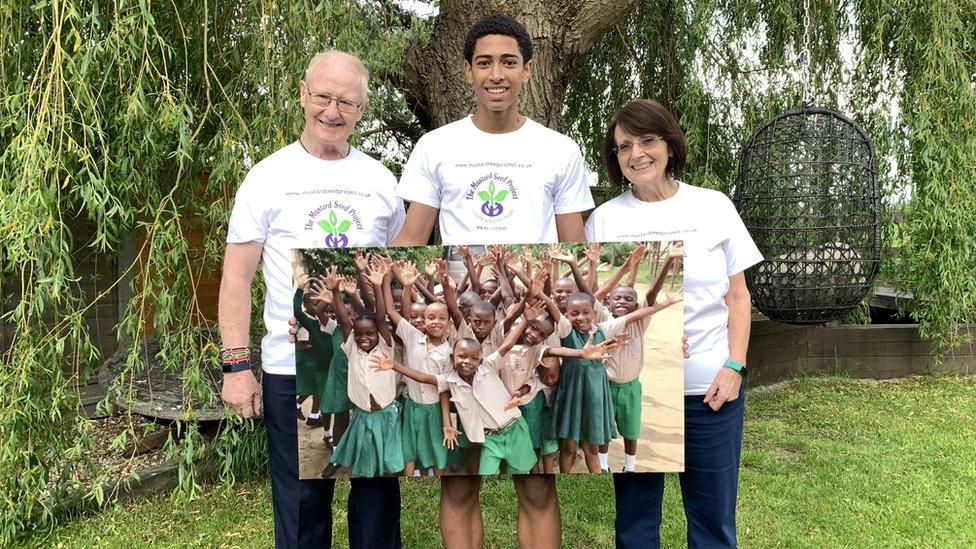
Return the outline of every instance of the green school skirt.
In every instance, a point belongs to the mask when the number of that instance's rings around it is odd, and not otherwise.
[[[384,408],[376,411],[368,411],[354,408],[349,426],[332,456],[332,462],[351,470],[351,477],[374,477],[402,471],[404,464],[398,419],[398,407],[394,402]]]
[[[614,411],[615,419],[619,433],[627,440],[635,440],[639,439],[641,431],[642,387],[639,379],[635,379],[630,382],[621,384],[609,381]]]
[[[572,440],[594,444],[605,444],[616,436],[616,427],[608,379],[604,365],[599,361],[572,358],[563,360],[558,387],[553,404],[553,412],[549,434],[551,438]],[[574,329],[569,336],[561,339],[561,345],[568,348],[579,349],[583,347],[589,336]],[[605,340],[602,330],[597,331],[593,339],[594,345]]]
[[[542,414],[546,402],[545,395],[541,391],[527,404],[519,407],[528,427],[532,442],[533,448],[537,450],[541,447],[544,433],[544,426]]]
[[[402,436],[403,458],[405,462],[412,462],[418,467],[423,468],[434,467],[442,469],[447,465],[447,449],[443,442],[443,427],[440,403],[426,404],[418,404],[408,397],[405,402],[402,420]]]
[[[339,413],[351,410],[354,406],[348,397],[347,387],[348,367],[348,358],[336,343],[334,347],[334,351],[323,389],[320,407],[321,413]],[[341,337],[341,331],[337,329],[336,333]]]
[[[537,458],[532,446],[528,425],[523,417],[519,417],[513,424],[495,433],[487,434],[482,445],[479,464],[479,475],[494,475],[499,473],[501,461],[507,462],[507,471],[511,474],[525,474],[536,464]]]
[[[316,371],[314,357],[308,355],[308,359],[302,357],[296,361],[296,396],[317,395],[321,395],[321,386],[317,385],[316,380]],[[301,357],[297,350],[296,355]]]
[[[538,450],[539,456],[546,456],[554,453],[558,451],[558,439],[546,436],[545,437],[547,429],[544,429],[540,448]],[[552,420],[552,407],[550,406],[544,405],[541,412],[541,421],[543,426],[548,426]]]

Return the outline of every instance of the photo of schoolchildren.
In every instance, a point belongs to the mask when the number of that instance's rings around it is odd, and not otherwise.
[[[621,243],[294,250],[296,343],[298,353],[299,464],[301,478],[523,474],[679,471],[683,468],[682,246],[680,242]]]

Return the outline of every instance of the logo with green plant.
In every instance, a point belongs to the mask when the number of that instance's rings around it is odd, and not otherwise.
[[[480,209],[482,213],[489,217],[496,217],[501,214],[504,210],[502,202],[508,195],[508,190],[504,189],[496,190],[494,179],[488,179],[488,191],[481,190],[476,193],[483,202]]]
[[[330,209],[327,220],[320,220],[316,223],[322,230],[328,233],[325,239],[326,246],[330,248],[344,248],[348,246],[349,240],[344,233],[350,229],[352,222],[347,219],[340,220],[335,211]]]

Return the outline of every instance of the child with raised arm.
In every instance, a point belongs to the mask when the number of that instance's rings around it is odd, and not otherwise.
[[[428,304],[424,310],[424,332],[418,329],[393,309],[390,288],[391,279],[394,275],[404,289],[405,296],[409,296],[410,290],[417,279],[418,273],[415,266],[404,262],[393,263],[387,258],[375,257],[373,270],[383,275],[383,296],[386,301],[386,311],[397,334],[404,343],[403,359],[406,364],[415,369],[432,375],[450,371],[450,347],[445,338],[450,320],[446,305],[438,302]],[[443,443],[442,428],[442,418],[439,394],[436,388],[406,378],[407,395],[402,416],[402,438],[405,475],[412,476],[417,465],[422,469],[433,467],[435,474],[440,475],[447,461],[447,449]]]
[[[341,348],[348,360],[348,395],[354,406],[348,429],[333,453],[330,465],[323,474],[324,478],[332,475],[338,467],[348,468],[353,477],[370,477],[394,474],[402,471],[404,466],[398,410],[394,402],[399,376],[392,372],[377,371],[370,367],[369,358],[376,356],[392,356],[392,337],[384,320],[386,302],[380,298],[382,290],[382,274],[370,273],[365,281],[371,284],[376,301],[376,317],[364,310],[353,321],[344,307],[337,308],[336,315],[343,338]],[[340,281],[333,266],[324,280],[333,293],[333,302],[341,302]]]
[[[293,302],[293,312],[298,328],[295,345],[296,365],[296,402],[299,420],[305,420],[308,427],[315,428],[324,425],[320,412],[320,401],[332,353],[332,345],[331,336],[322,331],[318,319],[318,309],[328,305],[323,301],[319,301],[313,284],[307,281],[296,290]],[[311,411],[307,418],[302,415],[302,405],[310,396],[312,400]],[[325,429],[329,429],[328,422]]]
[[[503,356],[517,343],[528,323],[524,322],[508,334],[500,348],[487,357],[481,357],[481,344],[469,338],[462,338],[455,344],[452,360],[455,369],[451,373],[433,375],[398,364],[387,356],[374,359],[377,369],[396,371],[417,382],[435,386],[440,390],[451,391],[451,401],[455,403],[460,420],[469,439],[482,445],[478,474],[498,474],[502,462],[506,463],[508,472],[515,474],[527,473],[535,464],[536,460],[527,426],[511,394],[505,388],[497,374],[503,363]],[[602,345],[587,344],[580,349],[549,348],[546,352],[554,356],[571,356],[598,359],[607,356],[612,348],[612,343],[606,342]],[[444,427],[444,442],[452,447],[456,439],[456,430],[446,421]],[[525,316],[538,316],[542,311],[528,309]]]
[[[348,425],[353,404],[349,398],[347,391],[348,361],[345,353],[341,347],[344,339],[341,330],[337,330],[337,325],[335,321],[321,314],[319,318],[323,331],[331,337],[333,351],[322,392],[320,409],[323,414],[331,414],[333,418],[332,435],[332,441],[326,440],[333,447],[338,444],[345,432]],[[353,304],[343,301],[341,291],[338,301],[333,294],[332,307],[334,315],[340,308],[350,316],[355,315]],[[323,289],[325,284],[319,284]]]
[[[642,389],[639,376],[644,364],[644,339],[653,313],[631,322],[622,322],[618,320],[638,310],[652,308],[673,262],[680,258],[681,250],[677,248],[676,254],[670,254],[645,295],[643,302],[639,303],[636,291],[631,286],[617,285],[611,289],[607,297],[608,307],[614,319],[599,323],[607,337],[613,337],[622,333],[629,334],[629,342],[617,348],[605,363],[608,376],[615,419],[618,431],[624,439],[624,461],[623,472],[634,472],[638,439],[641,431]],[[603,470],[609,470],[608,455],[608,444],[600,445],[598,457]],[[636,270],[640,263],[641,253],[636,262],[628,262],[627,267]],[[658,310],[670,305],[662,303]],[[665,301],[674,298],[669,295]]]
[[[560,440],[560,471],[567,472],[571,471],[575,458],[577,446],[582,447],[588,470],[593,473],[601,472],[598,454],[598,446],[607,443],[616,436],[617,430],[607,372],[602,362],[576,359],[563,360],[560,374],[561,380],[554,404],[552,431]],[[573,328],[569,335],[560,339],[564,347],[581,348],[584,342],[591,338],[598,343],[607,338],[605,329],[619,334],[627,324],[638,321],[681,300],[671,295],[661,304],[643,308],[621,317],[595,324],[594,297],[578,291],[566,299],[566,316]]]

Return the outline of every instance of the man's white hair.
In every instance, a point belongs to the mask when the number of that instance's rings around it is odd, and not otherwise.
[[[337,50],[324,50],[314,55],[309,63],[305,73],[305,82],[310,81],[315,72],[323,63],[332,62],[341,59],[349,60],[354,66],[360,75],[363,101],[368,98],[368,71],[361,61],[356,57],[347,53]]]

